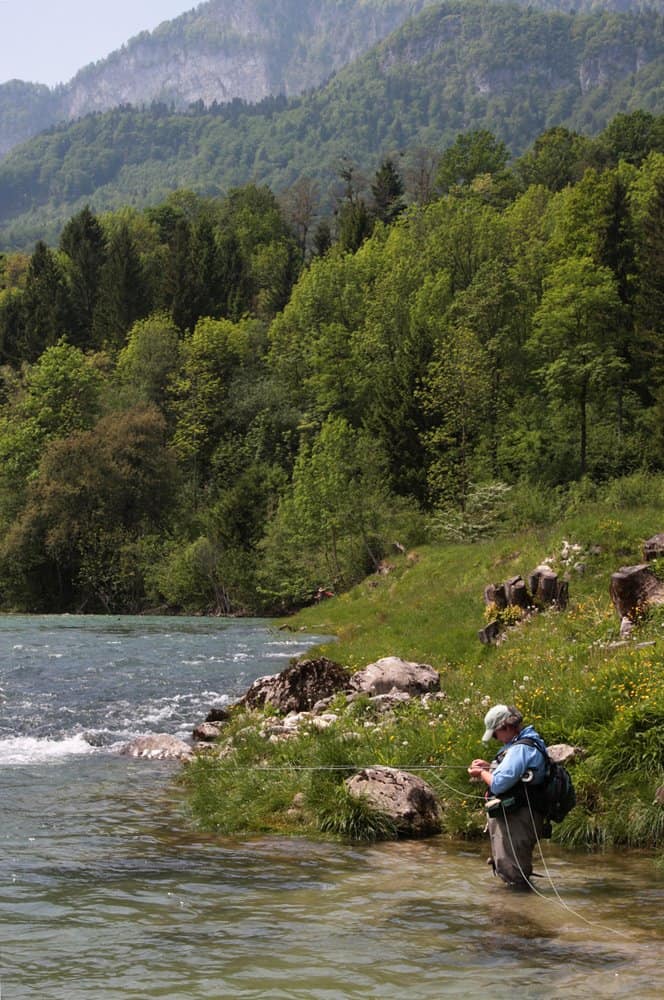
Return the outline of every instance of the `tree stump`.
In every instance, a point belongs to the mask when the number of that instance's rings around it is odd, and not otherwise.
[[[639,609],[644,609],[647,605],[664,603],[664,585],[646,563],[633,566],[623,567],[611,576],[610,595],[613,603],[621,618],[628,618],[633,621],[638,615]]]
[[[528,609],[531,605],[531,599],[524,580],[519,575],[506,582],[505,587],[507,594],[509,605],[516,606],[524,610]]]
[[[529,584],[534,599],[545,605],[556,605],[563,610],[568,605],[569,595],[569,586],[568,581],[559,579],[557,574],[546,565],[537,566],[529,576]]]
[[[500,623],[496,620],[490,622],[482,629],[478,633],[480,641],[484,644],[489,645],[497,639],[500,633],[501,629]]]
[[[644,543],[643,552],[644,561],[650,561],[664,556],[664,533],[660,533],[653,536]]]
[[[507,607],[508,603],[505,584],[489,584],[484,591],[484,597],[486,605],[493,604],[499,610],[503,610]]]

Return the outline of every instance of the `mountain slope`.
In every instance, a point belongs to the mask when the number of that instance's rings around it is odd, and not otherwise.
[[[54,128],[12,153],[0,167],[0,218],[4,245],[24,246],[42,235],[54,240],[62,223],[88,200],[97,210],[154,203],[179,186],[211,194],[254,180],[282,190],[304,173],[317,178],[325,191],[336,177],[340,156],[349,155],[365,169],[374,169],[379,157],[419,145],[443,149],[462,131],[486,127],[504,140],[515,155],[525,150],[544,129],[559,123],[590,133],[599,132],[617,112],[640,108],[660,113],[664,105],[664,18],[657,14],[624,15],[600,13],[581,17],[460,1],[426,10],[318,91],[295,100],[273,99],[251,109],[237,102],[210,112],[169,113],[166,107],[137,110],[127,108],[85,118],[73,125]]]
[[[152,32],[143,32],[104,59],[81,69],[70,82],[52,90],[44,86],[13,81],[0,85],[0,156],[50,125],[129,103],[139,106],[157,101],[181,110],[198,100],[207,105],[239,98],[252,103],[277,94],[292,96],[318,86],[334,72],[350,63],[435,0],[208,0],[189,12],[162,24]],[[664,11],[664,0],[537,0],[531,6],[548,11]],[[516,0],[528,7],[531,0]]]
[[[13,81],[0,87],[0,155],[49,125],[128,103],[139,105],[160,101],[181,110],[194,102],[227,102],[236,97],[253,103],[275,94],[293,95],[318,85],[333,72],[362,54],[433,0],[210,0],[197,8],[136,37],[103,60],[83,68],[68,84],[52,89]]]

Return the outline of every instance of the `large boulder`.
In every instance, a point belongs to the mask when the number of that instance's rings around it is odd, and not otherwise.
[[[432,788],[420,778],[408,772],[382,766],[376,766],[363,770],[345,781],[346,787],[352,796],[365,798],[373,808],[385,814],[392,820],[399,835],[406,837],[421,837],[441,832],[441,810]]]
[[[137,738],[120,749],[120,753],[133,757],[157,760],[189,760],[192,755],[192,747],[182,740],[172,735],[163,733],[143,736]]]
[[[262,708],[269,703],[275,711],[282,713],[310,711],[316,703],[341,691],[349,691],[350,677],[345,668],[339,664],[322,657],[317,659],[302,660],[293,664],[280,673],[259,678],[254,682],[239,703],[249,708]]]
[[[351,682],[354,690],[373,696],[386,694],[394,690],[405,692],[410,695],[420,695],[440,689],[440,675],[431,666],[407,661],[394,656],[382,658],[366,667],[352,676]]]

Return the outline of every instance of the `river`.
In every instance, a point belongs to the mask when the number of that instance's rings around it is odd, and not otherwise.
[[[0,901],[0,993],[2,1000],[79,1000],[245,998],[272,1000],[344,1000],[350,998],[437,1000],[443,997],[542,998],[662,996],[664,873],[645,855],[575,853],[545,844],[546,878],[538,895],[512,897],[487,874],[484,844],[453,845],[441,838],[359,847],[284,838],[221,839],[201,834],[191,825],[174,783],[178,764],[130,759],[117,750],[136,735],[164,731],[186,737],[212,706],[232,702],[259,674],[276,672],[317,638],[277,632],[266,621],[189,618],[0,617],[0,776],[2,803]]]

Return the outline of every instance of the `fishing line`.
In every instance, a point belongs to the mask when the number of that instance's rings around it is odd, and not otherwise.
[[[515,849],[505,807],[501,803],[506,830],[512,853],[513,858],[523,879],[534,893],[551,905],[557,904],[591,927],[610,932],[631,941],[632,935],[606,925],[590,920],[567,904],[562,898],[554,883],[544,857],[541,844],[532,810],[527,786],[525,792],[533,831],[545,872],[555,895],[557,899],[552,899],[538,890],[523,870]]]
[[[467,771],[467,765],[451,765],[447,764],[431,765],[414,765],[406,764],[390,765],[381,763],[365,764],[350,763],[343,765],[298,765],[294,764],[274,765],[242,765],[226,764],[221,766],[227,769],[242,771],[256,770],[267,771],[333,771],[366,770],[384,767],[395,769],[413,771],[423,771],[438,770],[445,768]],[[463,791],[458,793],[464,795]]]
[[[523,879],[534,893],[551,905],[559,905],[585,923],[590,926],[613,933],[631,941],[632,936],[627,933],[589,919],[571,907],[563,900],[554,882],[546,862],[536,827],[527,787],[525,791],[532,826],[543,867],[556,899],[552,899],[539,891],[523,870],[516,853],[504,805],[502,805],[503,816],[513,857]],[[467,765],[438,764],[418,765],[403,764],[397,765],[374,764],[322,765],[294,765],[224,765],[227,770],[276,772],[289,771],[356,771],[384,767],[389,767],[412,771],[439,771],[444,769],[461,770],[467,771]],[[441,775],[434,775],[436,782],[452,791],[461,798],[474,798],[483,800],[485,796],[479,796],[459,789],[445,781]]]

